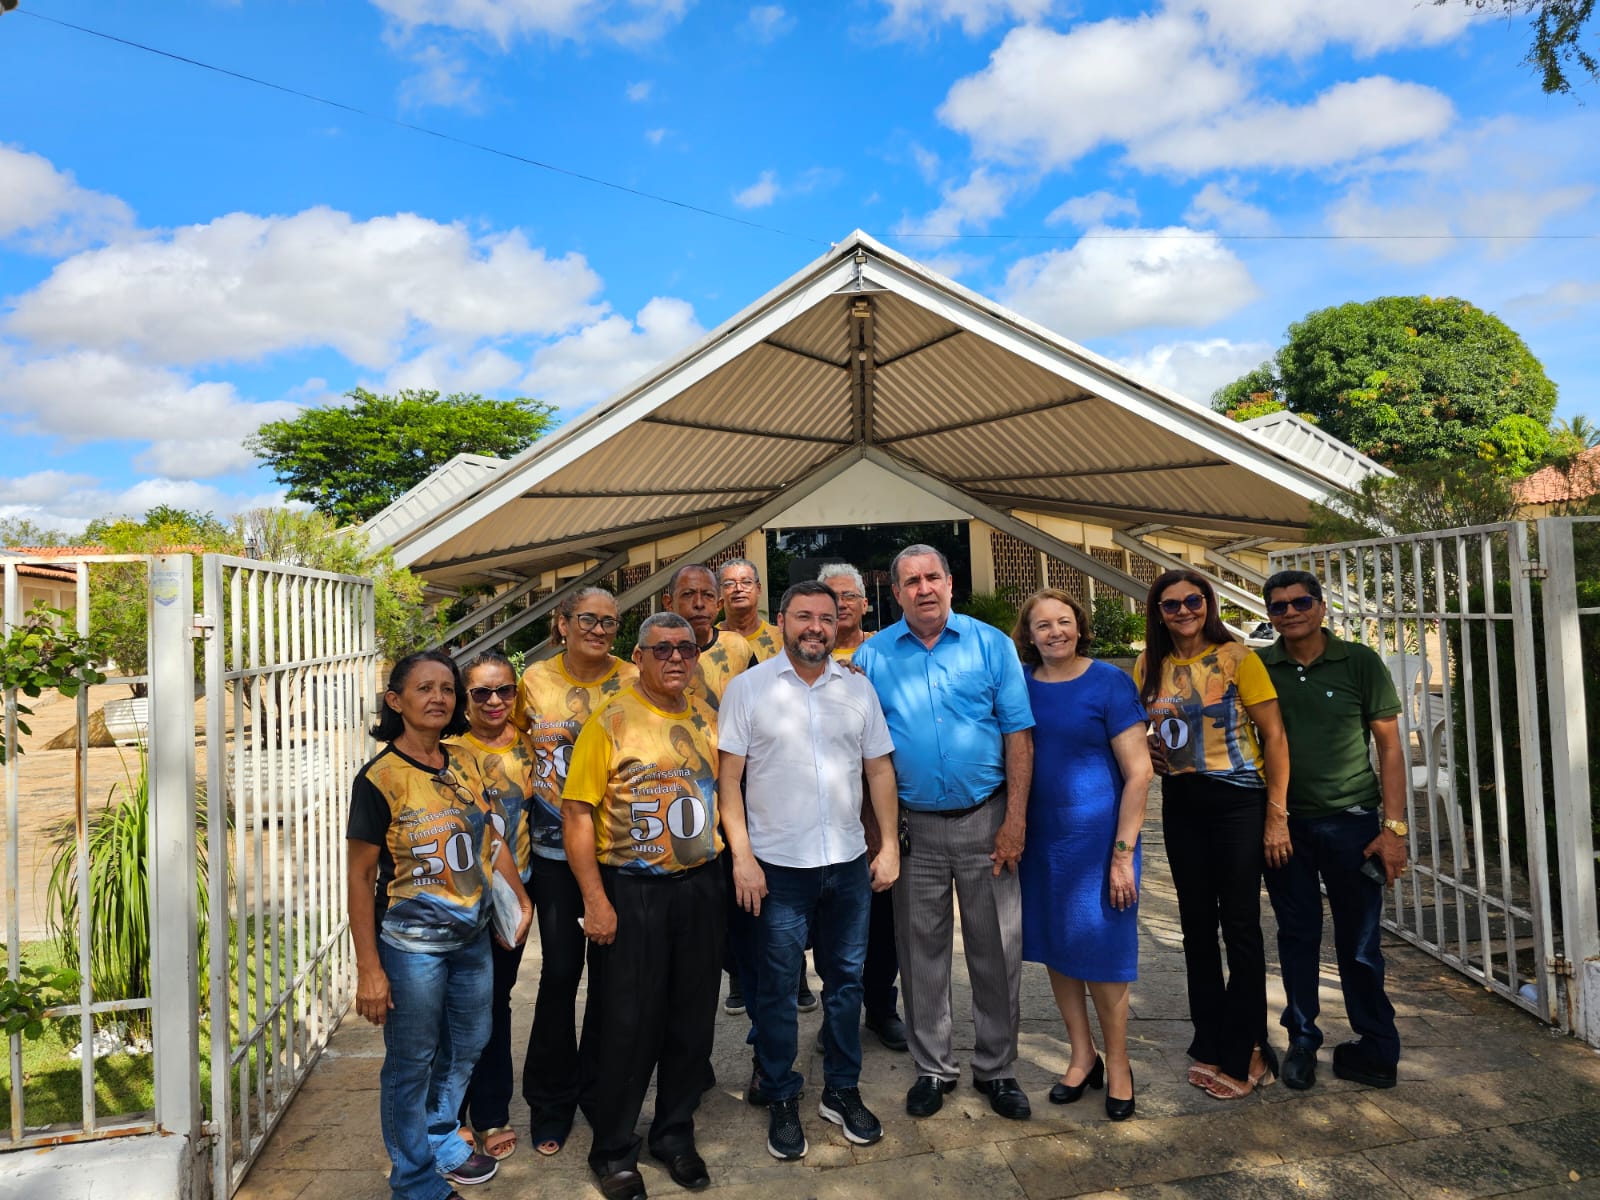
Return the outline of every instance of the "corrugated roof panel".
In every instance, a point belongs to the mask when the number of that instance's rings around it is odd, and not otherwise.
[[[821,437],[850,437],[852,427],[849,372],[763,343],[699,382],[643,420],[648,424],[659,420],[698,422]]]
[[[943,341],[882,368],[876,374],[875,435],[881,439],[895,439],[933,428],[950,428],[1003,413],[1034,408],[1072,395],[1077,390],[1069,383],[991,343],[969,336],[958,336]]]
[[[1241,423],[1242,427],[1256,436],[1339,481],[1345,486],[1353,489],[1359,487],[1361,480],[1371,474],[1392,475],[1388,469],[1320,428],[1287,411],[1279,411]]]
[[[410,529],[424,522],[455,500],[472,492],[506,465],[504,460],[488,456],[464,453],[456,455],[371,518],[360,527],[373,545],[392,545]]]
[[[797,317],[768,339],[841,366],[848,364],[852,334],[848,322],[849,300],[845,297],[830,297]]]
[[[895,359],[958,333],[961,328],[940,316],[893,294],[884,293],[873,296],[875,319],[875,360],[881,364]]]

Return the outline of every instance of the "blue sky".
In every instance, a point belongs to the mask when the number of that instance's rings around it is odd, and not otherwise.
[[[417,386],[547,398],[569,419],[715,326],[857,227],[1158,382],[1200,399],[1268,355],[1291,323],[1317,307],[1393,293],[1456,294],[1497,313],[1522,334],[1560,387],[1559,416],[1600,418],[1600,240],[1599,201],[1600,88],[1580,83],[1578,97],[1545,97],[1521,60],[1531,36],[1525,24],[1410,0],[1175,0],[1075,4],[1036,0],[870,0],[754,5],[688,0],[167,0],[25,0],[0,27],[0,514],[74,531],[91,518],[169,503],[226,515],[281,495],[240,443],[260,422],[338,399],[347,389]],[[64,21],[363,110],[362,116],[65,27]],[[737,219],[694,212],[401,127],[403,122]]]

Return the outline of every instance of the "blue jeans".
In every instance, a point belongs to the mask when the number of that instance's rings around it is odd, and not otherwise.
[[[440,1174],[461,1165],[473,1152],[458,1134],[458,1113],[471,1071],[490,1034],[493,972],[488,932],[458,950],[438,953],[399,950],[379,939],[379,958],[390,984],[392,1006],[384,1026],[385,1058],[380,1074],[381,1133],[391,1160],[390,1187],[394,1200],[445,1200],[453,1188]]]
[[[757,1061],[765,1090],[773,1101],[797,1098],[805,1080],[794,1068],[798,1042],[796,988],[809,932],[812,936],[815,966],[822,979],[824,1078],[828,1088],[857,1087],[861,1064],[860,1019],[863,994],[862,975],[868,938],[871,892],[866,853],[850,862],[816,868],[791,868],[762,863],[768,891],[761,905],[757,943],[759,959],[755,1021]]]
[[[1348,1022],[1361,1041],[1364,1055],[1388,1065],[1398,1064],[1400,1048],[1393,1007],[1384,990],[1384,961],[1380,947],[1380,920],[1385,888],[1362,875],[1363,849],[1376,837],[1380,826],[1377,811],[1348,811],[1321,818],[1290,817],[1289,830],[1294,852],[1288,864],[1265,872],[1266,884],[1278,923],[1277,942],[1287,1002],[1281,1021],[1288,1032],[1291,1047],[1319,1048],[1324,1038],[1316,1023],[1320,1012],[1319,985],[1323,916],[1319,877],[1325,887],[1334,930],[1335,951]]]

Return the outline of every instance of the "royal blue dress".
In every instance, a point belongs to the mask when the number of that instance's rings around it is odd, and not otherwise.
[[[1131,677],[1116,667],[1094,660],[1084,674],[1069,682],[1043,683],[1028,675],[1028,689],[1035,719],[1033,779],[1028,808],[1025,846],[1019,869],[1022,903],[1023,959],[1044,964],[1065,976],[1097,982],[1128,982],[1137,978],[1137,905],[1118,911],[1110,905],[1108,872],[1116,834],[1123,779],[1110,744],[1113,737],[1132,726],[1145,724],[1146,715]],[[1137,848],[1134,857],[1135,882],[1140,878],[1141,854]]]

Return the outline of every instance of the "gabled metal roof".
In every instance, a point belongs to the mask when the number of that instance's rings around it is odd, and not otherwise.
[[[1392,477],[1391,471],[1317,426],[1285,410],[1244,421],[1242,425],[1271,444],[1312,465],[1350,491],[1359,488],[1361,481],[1369,475]]]
[[[1298,538],[1310,503],[1347,484],[1320,454],[1306,459],[1177,394],[1140,381],[1115,364],[926,269],[858,231],[673,360],[459,494],[409,497],[396,504],[414,519],[389,540],[399,561],[439,582],[467,583],[505,569],[531,574],[716,521],[735,521],[792,493],[798,500],[856,460],[868,459],[999,509],[1087,518],[1119,526],[1159,523],[1229,534]]]
[[[464,453],[457,455],[433,471],[425,478],[359,527],[372,546],[397,545],[457,499],[473,492],[489,477],[506,465],[506,461],[492,456]]]

